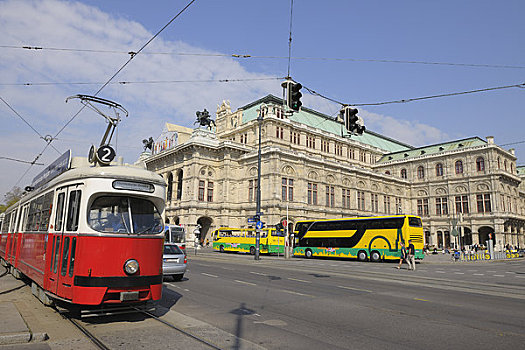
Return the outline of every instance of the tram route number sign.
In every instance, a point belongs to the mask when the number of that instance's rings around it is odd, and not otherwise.
[[[101,164],[108,165],[112,162],[115,157],[116,153],[115,151],[112,147],[108,145],[103,145],[105,146],[101,146],[96,152],[96,155],[98,160]]]

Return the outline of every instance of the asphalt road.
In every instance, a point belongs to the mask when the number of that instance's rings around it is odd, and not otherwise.
[[[419,263],[417,271],[397,270],[394,263],[364,263],[346,260],[291,259],[263,256],[261,261],[254,261],[252,256],[201,251],[196,256],[189,254],[189,270],[182,282],[165,281],[164,301],[175,311],[190,316],[269,349],[466,349],[523,348],[525,340],[525,260],[448,264]]]

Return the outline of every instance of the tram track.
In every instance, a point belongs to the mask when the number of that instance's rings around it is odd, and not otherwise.
[[[164,320],[150,312],[131,305],[128,310],[120,312],[121,314],[126,313],[126,314],[133,313],[143,315],[147,317],[147,319],[151,319],[160,323],[167,327],[176,331],[182,335],[202,345],[206,348],[217,350],[222,350],[224,349],[214,344],[203,338],[189,332],[165,320]],[[93,332],[88,329],[83,323],[81,319],[78,319],[69,312],[62,312],[57,310],[61,316],[84,334],[98,349],[107,350],[111,350],[112,348]],[[90,316],[90,318],[96,317],[99,318],[106,316],[102,314],[98,314],[94,316]]]

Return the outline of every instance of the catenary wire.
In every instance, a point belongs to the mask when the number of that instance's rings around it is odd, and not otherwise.
[[[3,159],[17,162],[29,164],[40,165],[44,165],[44,163],[39,163],[28,161],[12,158],[10,157],[0,156],[0,159]]]
[[[137,55],[163,31],[176,19],[188,8],[197,0],[191,0],[188,4],[165,25],[150,39],[136,52],[132,53],[130,58],[120,67],[102,87],[98,89],[94,96],[96,96],[126,67],[133,59]],[[83,104],[82,106],[72,117],[55,135],[47,144],[44,148],[36,157],[33,162],[22,176],[20,177],[15,185],[15,187],[17,186],[29,171],[33,165],[40,157],[51,144],[51,143],[81,112],[81,111],[87,106]]]
[[[283,59],[304,60],[333,61],[367,62],[374,63],[414,64],[425,65],[438,65],[483,68],[525,69],[525,66],[519,65],[489,64],[468,63],[448,62],[423,61],[415,60],[402,60],[380,59],[362,58],[340,57],[313,57],[305,56],[301,57],[297,56],[294,57],[269,55],[233,54],[192,53],[171,52],[142,52],[143,55],[167,55],[190,56],[223,57],[227,57],[249,59]],[[130,51],[104,50],[86,49],[63,48],[59,48],[35,46],[26,46],[0,45],[0,48],[8,48],[34,50],[67,51],[74,52],[106,53],[119,54],[128,54],[132,55],[136,52]]]
[[[115,81],[108,84],[118,84],[122,85],[137,84],[161,84],[184,83],[210,83],[214,82],[225,83],[235,82],[252,81],[279,80],[285,79],[285,77],[269,77],[265,78],[258,78],[236,79],[225,78],[225,79],[192,80],[174,80],[142,81]],[[0,83],[0,86],[37,86],[60,85],[98,85],[103,84],[100,82],[27,82],[23,83]]]
[[[290,77],[291,63],[292,43],[292,33],[293,13],[293,0],[291,0],[290,11],[290,15],[289,32],[288,51],[288,60],[287,73],[287,77]]]
[[[344,106],[348,105],[355,106],[376,106],[390,104],[394,104],[405,103],[424,100],[430,99],[447,97],[456,96],[475,93],[487,92],[497,90],[512,88],[525,88],[525,83],[501,86],[472,90],[457,92],[426,96],[422,97],[410,98],[398,100],[388,101],[369,103],[345,103],[323,95],[310,88],[303,86],[306,90],[312,94],[336,103],[340,104]]]
[[[24,118],[2,97],[0,95],[0,100],[16,115],[32,129],[38,136],[49,144],[52,140],[52,138],[50,138],[41,134]],[[60,155],[60,151],[53,146],[51,145],[53,149],[55,149]]]

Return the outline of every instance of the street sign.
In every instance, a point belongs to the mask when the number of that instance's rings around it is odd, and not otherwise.
[[[282,225],[286,227],[287,225],[287,220],[283,220],[282,223]]]
[[[249,223],[255,223],[256,221],[256,219],[254,218],[248,218],[247,221]]]
[[[259,216],[259,217],[264,215],[264,213],[262,212],[257,212],[256,215]]]
[[[256,225],[257,230],[258,229],[262,229],[263,227],[263,223],[262,221],[258,221]]]

